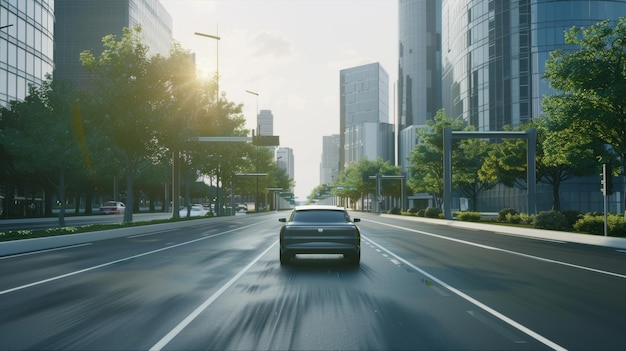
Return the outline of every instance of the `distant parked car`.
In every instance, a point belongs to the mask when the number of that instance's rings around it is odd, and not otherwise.
[[[204,216],[209,212],[202,205],[198,204],[195,204],[191,206],[191,208],[189,214],[190,217],[203,216]],[[180,217],[187,217],[187,207],[183,207],[180,211],[179,213]]]
[[[110,201],[103,203],[100,207],[100,213],[103,214],[124,214],[125,210],[125,206],[124,203],[115,201]]]

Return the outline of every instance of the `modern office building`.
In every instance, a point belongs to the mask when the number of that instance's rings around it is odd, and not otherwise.
[[[515,127],[533,118],[541,117],[541,98],[550,92],[547,81],[543,80],[545,65],[551,51],[556,49],[573,50],[564,43],[564,32],[574,26],[588,26],[603,20],[615,20],[626,15],[626,0],[529,0],[507,1],[483,0],[442,0],[442,56],[443,78],[442,93],[445,111],[448,116],[464,120],[480,131],[500,131],[506,126]],[[598,178],[593,180],[577,179],[561,186],[561,203],[564,209],[573,208],[583,211],[602,209],[602,197],[598,187]],[[505,207],[513,207],[526,212],[525,196],[511,189],[497,189],[484,195],[482,210],[489,210],[483,207],[493,205],[495,209]],[[537,210],[550,209],[551,190],[538,186]],[[617,200],[617,213],[624,210]]]
[[[291,180],[295,179],[295,167],[294,163],[295,159],[294,156],[293,149],[288,147],[278,147],[276,151],[276,160],[278,168],[284,170],[285,172]]]
[[[580,0],[547,1],[531,0],[507,1],[480,0],[468,1],[443,0],[442,12],[444,34],[442,38],[443,64],[443,91],[446,113],[453,118],[462,118],[481,131],[499,130],[508,125],[514,127],[532,118],[541,116],[541,98],[549,91],[548,84],[542,77],[545,71],[545,63],[551,51],[558,49],[569,49],[564,43],[564,31],[574,26],[587,26],[606,19],[615,20],[626,15],[626,1]]]
[[[88,83],[87,73],[79,59],[81,51],[90,50],[97,56],[103,51],[102,38],[110,34],[121,36],[124,28],[134,28],[137,24],[141,26],[146,45],[150,48],[150,54],[159,54],[167,56],[173,42],[172,31],[172,19],[170,15],[158,0],[54,0],[54,7],[56,19],[55,32],[55,77],[76,82],[78,88],[85,88]]]
[[[0,102],[1,106],[8,106],[9,101],[22,100],[27,96],[29,85],[40,85],[47,74],[52,74],[54,69],[54,29],[55,17],[53,0],[33,0],[29,1],[21,0],[2,0],[0,4]]]
[[[257,117],[257,135],[270,136],[274,135],[273,132],[274,121],[274,117],[271,110],[260,110]]]
[[[399,40],[398,55],[397,111],[398,157],[396,164],[406,171],[408,164],[407,158],[416,143],[415,136],[416,126],[424,127],[429,119],[433,118],[438,110],[442,108],[441,85],[441,0],[399,0],[398,5],[399,14],[398,21],[399,28],[398,35]]]
[[[334,134],[329,136],[323,136],[322,147],[322,152],[320,168],[320,184],[333,184],[339,173],[339,169],[340,139],[339,134]]]
[[[340,156],[339,165],[341,171],[347,164],[360,160],[363,156],[373,161],[379,157],[394,164],[394,151],[393,126],[389,127],[389,75],[379,63],[373,63],[342,70],[340,72]],[[385,135],[388,131],[391,135]]]

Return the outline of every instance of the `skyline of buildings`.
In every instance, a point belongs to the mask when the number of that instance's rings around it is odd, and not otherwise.
[[[564,44],[564,32],[573,26],[588,26],[607,19],[613,21],[626,15],[626,1],[601,1],[573,0],[551,1],[525,0],[516,1],[474,0],[467,1],[447,0],[398,0],[398,74],[396,104],[397,118],[395,127],[397,155],[395,162],[409,177],[407,158],[418,143],[416,132],[442,108],[451,119],[461,119],[481,131],[501,131],[508,126],[514,128],[533,118],[541,117],[541,98],[551,90],[543,78],[546,60],[554,49],[572,49]],[[595,186],[595,180],[576,179],[562,185],[561,199],[563,206],[585,210],[595,210],[600,207],[601,197]],[[484,193],[479,201],[482,208],[496,209],[504,206],[526,210],[524,190],[501,187]],[[341,166],[360,158],[350,156],[351,141],[347,138],[352,132],[345,110],[344,91],[340,92],[340,143],[345,149],[345,155],[341,153]],[[539,184],[537,209],[549,209],[551,205],[551,187],[547,184]],[[430,200],[428,194],[409,194],[410,203],[422,206]],[[375,138],[361,135],[357,138],[364,144],[375,143]],[[618,212],[622,210],[623,204],[617,201],[613,204]],[[457,195],[453,201],[461,201]],[[322,169],[320,175],[329,171]]]
[[[490,0],[398,0],[398,80],[394,84],[394,97],[389,94],[389,75],[378,62],[340,70],[339,148],[337,166],[326,145],[334,145],[334,133],[328,141],[324,135],[320,167],[320,182],[333,181],[346,164],[363,158],[388,160],[406,172],[408,165],[407,158],[417,143],[415,133],[442,108],[450,118],[463,120],[481,131],[503,130],[507,126],[515,127],[533,118],[541,117],[541,97],[550,92],[547,82],[542,78],[549,53],[556,49],[571,49],[564,43],[563,32],[575,25],[583,27],[606,19],[615,20],[626,15],[626,0],[569,0],[555,1],[521,0],[511,2]],[[9,0],[0,2],[0,32],[0,40],[6,44],[6,50],[0,50],[0,102],[6,106],[10,101],[25,99],[29,84],[40,84],[47,74],[54,73],[56,77],[82,80],[86,76],[77,57],[82,50],[91,50],[96,54],[102,51],[101,38],[107,34],[121,35],[122,28],[140,24],[148,45],[154,53],[167,54],[172,42],[172,18],[158,0],[28,0]],[[259,135],[273,135],[273,116],[270,110],[259,110],[257,127]],[[389,121],[391,109],[397,111],[394,121]],[[571,203],[583,203],[571,196]]]

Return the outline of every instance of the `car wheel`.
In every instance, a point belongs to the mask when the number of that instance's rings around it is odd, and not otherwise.
[[[346,257],[351,265],[352,265],[356,266],[360,264],[360,250],[359,252],[352,254],[346,255]]]
[[[289,263],[290,263],[291,259],[293,256],[289,254],[283,253],[281,250],[280,255],[280,261],[281,265],[285,265]]]

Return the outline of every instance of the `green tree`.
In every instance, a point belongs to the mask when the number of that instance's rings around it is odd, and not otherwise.
[[[536,182],[549,185],[552,189],[552,210],[561,210],[560,191],[560,186],[564,181],[577,176],[590,175],[596,168],[596,162],[589,146],[580,148],[570,148],[566,154],[558,155],[545,152],[544,146],[548,134],[543,119],[536,119],[517,128],[517,130],[527,130],[534,127],[537,132],[536,159]],[[523,139],[506,139],[501,143],[494,145],[486,159],[479,173],[482,179],[489,181],[500,181],[505,185],[511,187],[515,186],[521,189],[527,189],[527,141]]]
[[[444,182],[443,161],[443,132],[445,128],[450,128],[454,131],[458,131],[462,130],[463,122],[459,120],[453,120],[445,114],[445,110],[439,110],[432,120],[427,121],[427,128],[420,128],[417,132],[417,137],[419,142],[412,151],[409,159],[411,166],[409,167],[410,177],[407,182],[408,187],[415,192],[420,192],[432,194],[435,203],[435,207],[440,208],[442,203]],[[453,150],[457,149],[459,141],[454,139],[453,144]]]
[[[97,126],[97,131],[106,141],[108,149],[98,151],[105,152],[110,166],[124,176],[126,183],[126,211],[124,217],[125,222],[131,222],[134,205],[133,191],[135,177],[156,158],[161,150],[158,143],[165,125],[164,121],[166,116],[160,109],[163,91],[167,91],[166,80],[161,79],[160,72],[152,59],[148,57],[148,48],[142,41],[140,26],[133,29],[125,28],[120,39],[113,35],[104,36],[103,41],[104,50],[98,58],[89,51],[85,51],[80,54],[80,59],[83,65],[92,74],[94,86],[91,97],[97,108],[92,116],[91,122]]]
[[[607,20],[585,28],[573,27],[565,33],[565,42],[570,45],[570,49],[560,49],[553,51],[546,63],[545,77],[555,93],[544,96],[542,102],[548,133],[546,138],[545,147],[549,152],[551,160],[567,160],[567,152],[592,148],[596,158],[603,162],[611,162],[610,158],[616,158],[624,167],[626,163],[626,87],[626,18],[621,18],[614,26]],[[599,144],[609,145],[609,153],[592,146]]]
[[[365,158],[350,164],[339,174],[336,183],[340,188],[332,190],[337,196],[348,198],[353,206],[359,199],[364,200],[367,194],[375,194],[376,190],[376,183],[375,179],[369,179],[370,176],[376,176],[377,174],[386,175],[400,175],[400,167],[391,165],[388,161],[384,161],[380,158],[372,161]],[[389,196],[398,198],[401,195],[400,180],[383,180],[381,192],[383,196]]]
[[[80,124],[75,122],[80,116],[75,93],[70,83],[54,80],[49,75],[40,87],[30,86],[29,94],[24,101],[13,101],[9,108],[3,108],[1,112],[3,128],[2,141],[4,149],[12,156],[13,171],[24,174],[31,174],[52,184],[58,193],[61,206],[59,214],[59,226],[65,226],[65,202],[68,179],[75,179],[88,176],[91,167],[89,159],[85,153],[86,147]]]
[[[453,159],[454,176],[453,177],[453,187],[463,196],[471,199],[471,211],[477,211],[477,199],[480,193],[492,188],[497,182],[490,180],[485,180],[480,178],[480,170],[491,149],[491,145],[487,140],[481,139],[463,139],[459,144],[459,148],[456,152]]]

